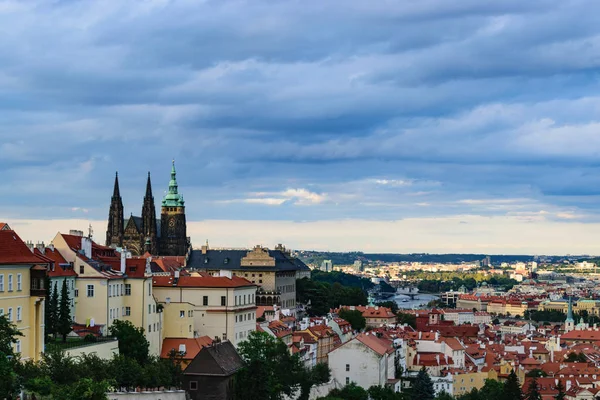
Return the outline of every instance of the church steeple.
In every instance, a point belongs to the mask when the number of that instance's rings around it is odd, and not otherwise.
[[[142,243],[140,243],[140,248],[145,250],[153,254],[157,254],[157,229],[155,205],[152,190],[150,172],[148,172],[146,192],[143,202],[142,213]]]
[[[572,303],[572,299],[571,297],[569,298],[567,316],[565,322],[565,333],[567,333],[573,330],[574,330],[574,323],[573,312]]]
[[[185,209],[183,197],[178,191],[178,185],[176,175],[175,163],[173,159],[171,171],[171,177],[167,193],[163,199],[161,210],[161,255],[171,255],[182,256],[187,253],[188,245],[188,241],[186,227]]]
[[[121,247],[123,242],[124,225],[123,212],[123,205],[119,187],[118,172],[116,172],[113,193],[109,210],[108,222],[106,240],[106,246]]]

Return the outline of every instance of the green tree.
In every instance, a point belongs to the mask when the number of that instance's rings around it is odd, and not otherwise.
[[[304,378],[305,370],[297,355],[290,355],[286,343],[263,332],[253,331],[239,346],[238,351],[246,365],[236,373],[235,382],[235,395],[237,400],[249,400],[258,398],[268,400],[279,400],[287,396],[291,396],[296,393],[297,387]]]
[[[435,399],[436,400],[454,400],[454,399],[451,395],[444,391],[443,391],[437,395]]]
[[[377,303],[378,306],[390,308],[390,309],[395,315],[399,310],[398,304],[394,301],[391,301],[390,300],[386,301],[382,301]]]
[[[367,390],[370,400],[399,400],[400,396],[389,387],[376,386],[372,386]]]
[[[0,316],[0,398],[5,398],[10,399],[15,397],[20,390],[19,373],[18,374],[19,364],[18,354],[13,351],[13,345],[17,342],[18,338],[24,335],[4,316]]]
[[[144,386],[144,371],[142,366],[134,358],[120,354],[122,355],[115,356],[111,362],[111,369],[115,377],[117,387],[127,388],[134,391],[136,387]]]
[[[411,400],[433,400],[435,397],[435,393],[432,381],[427,371],[424,366],[418,373],[411,390]]]
[[[484,385],[480,390],[479,393],[482,399],[489,400],[506,400],[504,396],[504,386],[502,382],[495,380],[490,379],[486,379]]]
[[[537,381],[537,377],[532,377],[529,384],[527,390],[525,397],[526,400],[542,400],[542,397],[539,391],[539,386]]]
[[[110,335],[116,337],[119,342],[119,353],[124,356],[136,360],[141,365],[145,364],[149,358],[149,343],[144,334],[144,329],[136,327],[129,321],[115,320],[109,330]]]
[[[565,400],[566,398],[565,388],[562,382],[563,381],[559,379],[556,388],[558,392],[556,396],[555,397],[556,400]]]
[[[368,392],[366,390],[352,382],[341,389],[333,389],[326,398],[328,400],[336,399],[351,400],[368,400],[369,396]]]
[[[573,353],[575,352],[568,354],[567,359],[568,362],[586,362],[588,361],[587,358],[584,353],[580,352],[581,353]]]
[[[523,395],[519,381],[517,376],[514,370],[512,370],[504,384],[504,398],[506,399],[523,400]]]
[[[52,284],[49,289],[51,288],[50,298],[49,302],[47,306],[49,308],[48,313],[48,318],[45,322],[45,329],[47,334],[51,335],[56,338],[58,322],[58,293],[57,284],[56,282],[52,288]]]
[[[66,342],[67,335],[72,331],[73,322],[71,317],[70,302],[71,301],[69,297],[66,278],[64,279],[62,284],[60,300],[57,315],[55,327],[56,333],[62,335],[62,341]]]
[[[400,324],[407,324],[412,327],[416,329],[416,316],[413,314],[398,312],[397,315],[397,322]]]
[[[354,330],[361,331],[366,327],[366,319],[359,310],[341,309],[339,312],[339,317],[349,322]]]
[[[547,373],[542,370],[538,368],[535,368],[526,373],[526,376],[529,377],[546,377],[547,375]]]
[[[56,320],[51,305],[51,292],[52,294],[51,285],[51,281],[48,275],[45,276],[44,287],[47,288],[45,295],[45,305],[44,310],[45,314],[44,318],[45,324],[45,342],[47,343],[50,339],[53,334],[51,325],[53,320]]]

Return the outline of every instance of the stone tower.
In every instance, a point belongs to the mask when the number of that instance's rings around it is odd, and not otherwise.
[[[162,201],[161,210],[161,249],[160,254],[167,256],[183,256],[186,254],[188,245],[186,226],[185,208],[183,196],[178,193],[178,187],[175,166],[173,160],[168,192]]]
[[[142,242],[140,248],[142,252],[148,252],[153,255],[158,254],[158,247],[157,228],[156,213],[154,199],[152,192],[150,173],[149,171],[148,174],[146,192],[143,202],[141,228],[142,237],[141,235]]]
[[[118,173],[117,171],[115,178],[114,188],[109,211],[108,223],[106,241],[106,246],[121,247],[123,243],[124,229],[124,220],[122,199],[120,194],[118,178]]]

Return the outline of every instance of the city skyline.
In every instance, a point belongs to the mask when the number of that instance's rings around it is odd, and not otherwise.
[[[368,4],[358,1],[332,2],[308,8],[299,3],[243,2],[79,2],[0,2],[0,26],[4,27],[0,53],[0,191],[0,220],[10,223],[25,240],[50,240],[57,232],[93,226],[98,242],[105,230],[114,173],[118,169],[125,212],[140,213],[147,172],[151,171],[157,203],[167,186],[170,160],[176,159],[181,193],[185,195],[189,234],[195,247],[207,240],[216,246],[247,247],[260,243],[272,247],[281,241],[290,248],[344,251],[521,254],[599,254],[596,237],[600,231],[600,186],[597,79],[600,29],[593,18],[600,5],[590,1],[539,1],[527,3],[507,1],[494,5],[469,0],[455,4],[437,1]]]

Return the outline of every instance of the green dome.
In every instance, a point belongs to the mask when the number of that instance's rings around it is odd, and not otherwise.
[[[183,207],[184,203],[183,196],[178,193],[178,185],[176,179],[176,172],[174,163],[174,159],[173,162],[171,172],[171,179],[169,183],[169,187],[168,192],[165,196],[162,201],[162,207]]]

